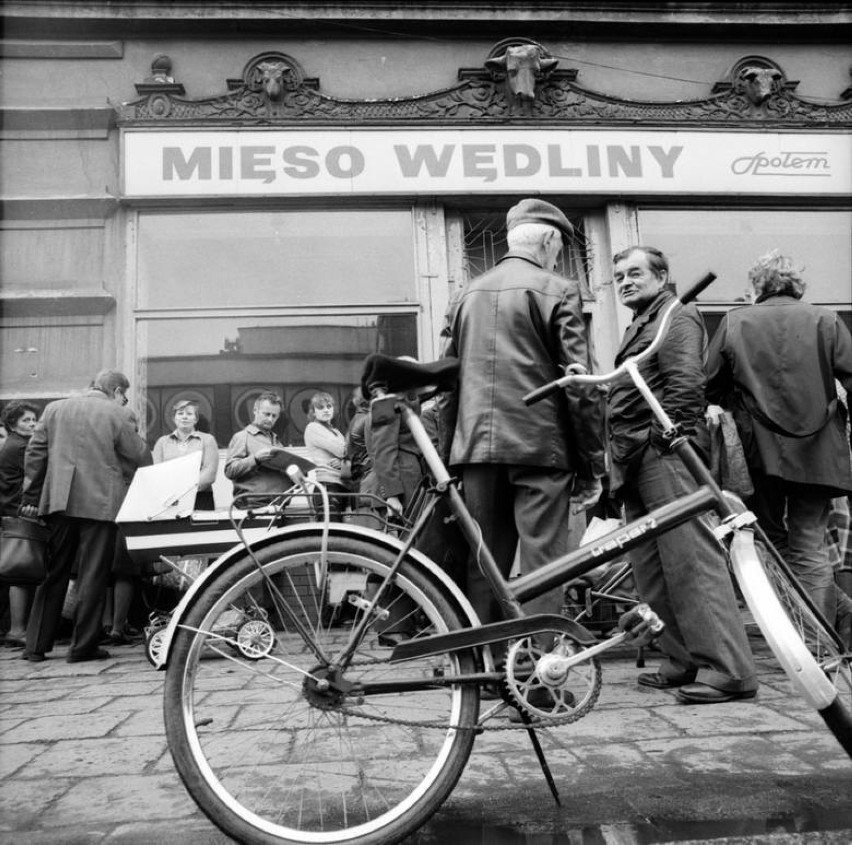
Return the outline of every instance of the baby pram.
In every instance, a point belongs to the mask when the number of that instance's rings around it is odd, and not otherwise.
[[[279,494],[237,498],[229,509],[214,511],[193,511],[201,453],[195,453],[181,458],[138,470],[116,520],[125,539],[129,555],[137,562],[161,571],[151,580],[162,586],[165,581],[172,594],[185,592],[206,569],[211,561],[239,544],[250,544],[261,539],[271,531],[296,522],[323,521],[329,515],[317,512],[316,505],[300,483]],[[275,630],[263,603],[259,601],[250,606],[234,607],[220,617],[221,629],[214,632],[221,643],[241,657],[255,661],[269,654],[275,646]],[[145,627],[145,654],[150,663],[157,667],[166,629],[177,600],[167,605],[155,604]],[[357,503],[365,505],[370,514],[368,527],[400,534],[408,530],[410,514],[391,518],[380,498],[353,494],[353,506],[348,510],[355,514]],[[345,615],[347,606],[360,591],[338,573],[329,580],[329,611],[335,615]],[[278,459],[294,465],[303,473],[310,472],[314,465],[295,453],[287,452]]]
[[[161,573],[154,577],[166,580],[173,590],[184,592],[205,569],[209,560],[222,554],[243,541],[253,542],[288,520],[310,518],[308,505],[304,498],[283,493],[277,503],[272,496],[265,507],[247,511],[232,508],[220,511],[193,511],[201,453],[193,454],[137,471],[116,520],[126,541],[128,553],[134,561],[148,566],[155,564]],[[269,654],[275,646],[275,633],[265,609],[258,604],[232,608],[221,616],[217,637],[237,654],[247,659],[257,660]],[[150,663],[156,666],[171,608],[155,607],[145,627],[145,654]]]

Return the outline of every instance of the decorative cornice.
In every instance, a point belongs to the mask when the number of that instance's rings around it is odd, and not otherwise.
[[[576,85],[576,69],[556,70],[556,63],[542,46],[524,39],[508,39],[499,45],[506,53],[523,42],[538,47],[533,94],[519,95],[494,68],[494,49],[484,67],[459,70],[459,84],[432,93],[393,99],[342,99],[320,93],[317,79],[307,79],[297,61],[284,54],[269,50],[248,62],[240,79],[230,80],[228,94],[193,100],[165,87],[117,107],[119,126],[306,126],[433,125],[480,126],[484,124],[511,124],[559,126],[733,127],[738,128],[847,128],[852,126],[852,101],[828,105],[805,100],[794,94],[798,82],[788,81],[779,64],[762,56],[746,56],[734,65],[726,78],[716,83],[708,98],[686,101],[637,101],[617,98]]]

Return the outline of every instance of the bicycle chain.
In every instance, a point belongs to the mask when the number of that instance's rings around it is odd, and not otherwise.
[[[345,707],[334,708],[339,712],[345,715],[377,722],[411,727],[482,732],[489,731],[493,732],[526,730],[530,727],[538,728],[542,727],[547,728],[571,724],[586,716],[594,707],[599,697],[602,684],[598,683],[583,704],[574,709],[571,713],[557,719],[549,719],[534,717],[529,726],[522,724],[487,725],[478,723],[472,726],[448,725],[442,723],[417,721],[385,717],[352,710]],[[387,658],[363,658],[351,661],[349,666],[379,665],[387,662]],[[514,706],[508,702],[504,701],[504,710]],[[492,718],[499,716],[504,711],[497,711]],[[515,709],[522,710],[520,706]]]
[[[352,710],[345,707],[337,708],[337,711],[345,715],[377,722],[421,728],[431,728],[444,731],[451,730],[482,732],[489,732],[528,730],[528,727],[537,728],[546,728],[563,726],[577,721],[589,713],[594,707],[600,695],[600,685],[598,685],[585,702],[570,714],[557,720],[537,718],[531,722],[529,726],[522,724],[490,725],[478,723],[472,726],[450,725],[434,722],[426,722],[385,717]],[[507,708],[513,706],[507,703]],[[498,711],[495,716],[503,711]]]

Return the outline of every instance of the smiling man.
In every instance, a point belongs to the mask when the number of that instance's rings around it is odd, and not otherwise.
[[[637,547],[629,556],[641,601],[647,602],[667,625],[659,644],[667,658],[658,671],[639,675],[638,684],[659,689],[678,688],[677,698],[684,703],[716,703],[754,697],[757,685],[753,659],[741,620],[723,552],[705,518],[696,518]],[[619,380],[609,390],[612,493],[623,502],[627,522],[638,519],[653,509],[693,491],[697,486],[679,459],[668,450],[661,427],[632,381]],[[703,320],[693,304],[677,310],[661,349],[639,367],[642,375],[681,433],[700,445],[705,409],[703,355],[707,340]],[[633,247],[614,256],[613,278],[620,301],[635,313],[615,359],[616,366],[647,348],[653,340],[663,313],[675,296],[670,287],[668,260],[654,247]]]

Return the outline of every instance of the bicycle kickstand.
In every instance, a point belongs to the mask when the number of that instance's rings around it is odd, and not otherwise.
[[[552,795],[557,805],[561,807],[561,801],[559,795],[552,773],[548,764],[535,729],[529,714],[521,709],[521,718],[524,723],[540,766]]]

